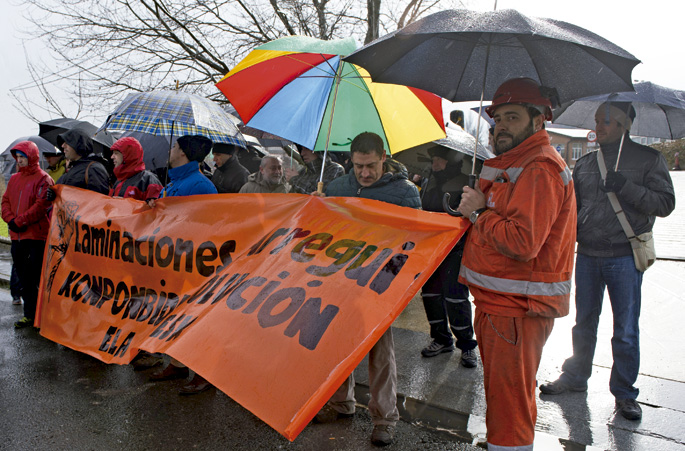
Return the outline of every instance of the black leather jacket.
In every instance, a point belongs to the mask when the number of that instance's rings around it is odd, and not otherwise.
[[[667,216],[675,209],[675,197],[674,190],[665,159],[659,152],[652,148],[635,143],[626,135],[623,145],[618,170],[627,180],[624,186],[616,194],[635,233],[641,234],[652,230],[656,216],[663,217]],[[578,211],[577,228],[578,254],[599,257],[615,257],[631,255],[633,251],[605,192],[600,189],[602,182],[597,161],[597,152],[592,152],[579,159],[574,168],[573,175]],[[620,141],[601,146],[607,169],[614,169]]]

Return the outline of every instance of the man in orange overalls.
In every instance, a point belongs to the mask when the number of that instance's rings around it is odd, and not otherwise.
[[[576,204],[571,173],[564,161],[550,143],[550,138],[545,129],[545,120],[552,120],[551,100],[544,96],[539,85],[530,78],[510,79],[499,87],[487,112],[495,121],[494,139],[496,157],[485,161],[478,186],[474,189],[465,187],[458,210],[473,223],[465,248],[459,281],[469,286],[476,308],[474,326],[483,366],[485,391],[487,404],[486,419],[489,451],[532,450],[537,412],[535,397],[536,377],[544,344],[552,330],[554,319],[568,314],[576,233]]]

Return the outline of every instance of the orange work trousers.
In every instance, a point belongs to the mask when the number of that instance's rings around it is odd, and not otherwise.
[[[479,349],[483,366],[484,384],[487,405],[486,414],[487,438],[489,449],[495,449],[499,446],[506,447],[528,447],[532,449],[537,412],[535,392],[536,388],[536,374],[540,363],[543,347],[553,328],[554,319],[542,317],[507,317],[488,314],[476,308],[474,325]]]

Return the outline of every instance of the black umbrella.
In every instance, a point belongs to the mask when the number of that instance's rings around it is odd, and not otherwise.
[[[468,159],[472,158],[474,146],[476,145],[474,137],[459,127],[454,128],[446,127],[446,137],[441,139],[403,150],[393,155],[393,158],[402,163],[406,166],[409,172],[426,177],[429,175],[432,161],[430,156],[428,150],[434,147],[442,147],[458,153],[466,155]],[[477,159],[482,161],[494,157],[494,154],[485,147],[478,143],[478,148]]]
[[[595,114],[600,105],[606,102],[630,102],[637,113],[631,127],[631,134],[638,136],[663,138],[668,139],[677,139],[685,137],[685,91],[676,90],[657,85],[650,82],[639,82],[634,85],[635,91],[627,92],[620,92],[583,98],[564,104],[559,108],[554,110],[554,123],[567,125],[594,130],[595,126]]]
[[[372,42],[343,59],[366,68],[375,82],[407,85],[426,90],[452,101],[475,101],[483,96],[489,100],[502,82],[515,77],[531,77],[542,85],[556,88],[561,102],[591,95],[632,89],[631,71],[640,61],[631,54],[603,38],[585,29],[565,22],[542,18],[529,18],[514,10],[479,12],[464,10],[447,10],[433,14]]]
[[[376,82],[406,85],[426,90],[452,101],[471,101],[480,99],[481,105],[485,97],[491,98],[500,84],[509,79],[517,77],[528,77],[540,82],[549,96],[558,102],[598,94],[632,89],[631,71],[640,62],[633,55],[603,38],[585,29],[565,22],[541,18],[529,18],[514,10],[479,12],[464,10],[447,10],[433,14],[372,42],[344,58],[348,62],[364,67]],[[474,187],[476,180],[475,165],[474,157],[469,185]],[[452,214],[455,210],[445,209]]]
[[[58,145],[57,140],[57,136],[71,129],[78,129],[83,131],[93,139],[93,149],[95,153],[101,155],[110,148],[116,139],[113,135],[105,131],[95,134],[99,128],[89,122],[68,118],[59,118],[39,123],[39,135],[54,145]]]
[[[11,150],[21,141],[31,141],[35,143],[39,150],[40,159],[39,162],[41,168],[45,169],[47,165],[44,155],[44,152],[53,153],[57,151],[54,145],[40,136],[25,136],[27,137],[16,138],[0,155],[0,170],[6,182],[7,182],[12,174],[16,172],[16,161],[11,154]]]

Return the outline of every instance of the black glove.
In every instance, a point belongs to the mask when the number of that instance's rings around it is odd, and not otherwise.
[[[603,191],[608,192],[619,192],[626,183],[626,179],[621,173],[613,171],[607,171],[606,178],[604,184]]]
[[[51,202],[55,200],[56,196],[56,195],[55,191],[51,188],[48,188],[46,194],[46,199]]]
[[[16,225],[15,221],[13,218],[8,224],[8,228],[12,231],[16,233],[20,233],[26,231],[28,227],[25,225],[20,227]]]

